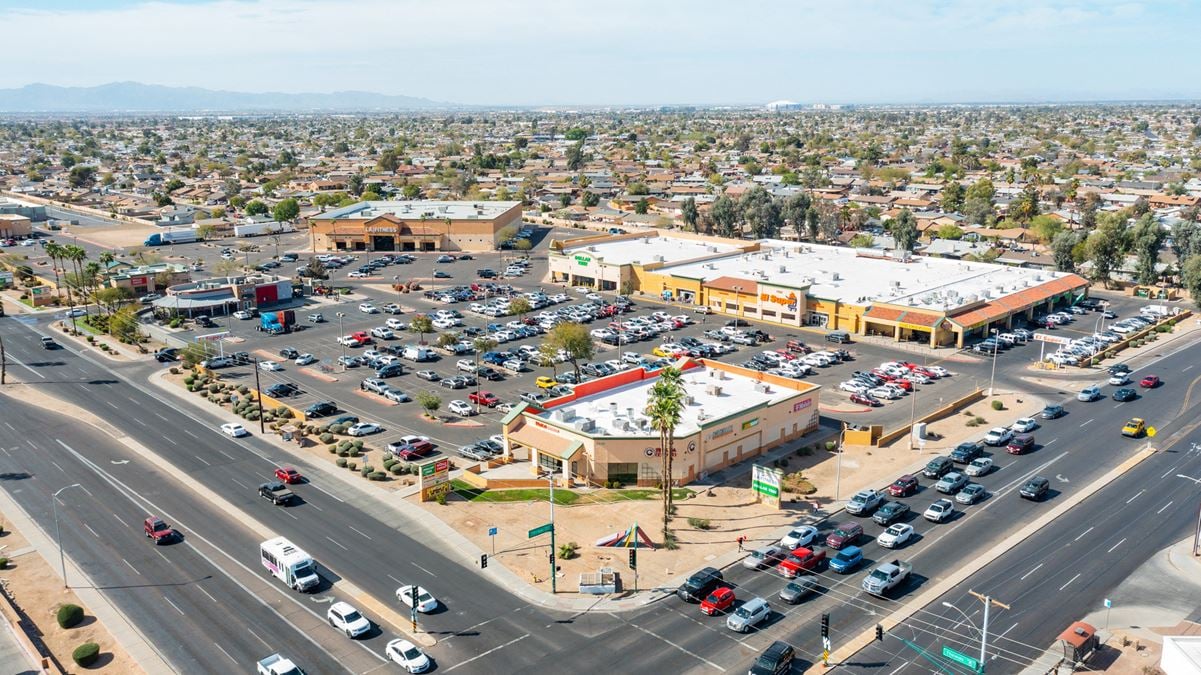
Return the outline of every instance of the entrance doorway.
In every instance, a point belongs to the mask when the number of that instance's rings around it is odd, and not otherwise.
[[[433,242],[421,242],[421,251],[435,251],[435,246]]]
[[[372,235],[372,247],[374,251],[395,251],[395,238],[391,236],[381,235]]]

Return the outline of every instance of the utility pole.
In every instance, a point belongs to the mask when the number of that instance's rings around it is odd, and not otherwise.
[[[985,595],[969,590],[968,593],[984,603],[984,612],[982,629],[981,634],[981,645],[979,662],[980,672],[983,673],[986,667],[986,646],[990,607],[994,605],[1007,610],[1011,609],[1009,605],[1000,602],[995,600],[990,596]]]
[[[554,471],[548,471],[549,491],[550,515],[550,553],[549,557],[550,563],[550,577],[552,589],[552,595],[557,592],[556,569],[555,527],[554,520]]]
[[[256,390],[257,394],[256,398],[260,424],[260,433],[265,435],[265,425],[262,404],[262,392],[259,371],[260,371],[258,358],[254,357],[254,366],[256,386]]]
[[[990,384],[987,395],[990,397],[994,395],[994,385],[996,365],[997,351],[999,344],[999,338],[996,337],[998,332],[997,329],[991,329],[990,332],[994,339],[992,355],[992,364],[990,376]]]
[[[2,337],[0,337],[0,385],[6,384],[6,353]]]

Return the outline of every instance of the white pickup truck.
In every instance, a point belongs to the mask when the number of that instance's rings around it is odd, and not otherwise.
[[[890,590],[898,586],[908,578],[913,565],[896,560],[879,564],[870,574],[865,577],[862,583],[862,589],[870,594],[882,597]]]
[[[278,654],[274,654],[257,662],[257,671],[258,675],[304,675],[304,672],[290,660]]]

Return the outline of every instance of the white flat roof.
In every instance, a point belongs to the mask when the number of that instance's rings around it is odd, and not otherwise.
[[[725,253],[732,253],[742,249],[736,245],[710,242],[666,236],[646,236],[633,239],[628,239],[576,246],[564,249],[563,254],[569,256],[580,254],[591,255],[604,263],[617,265],[636,264],[644,265],[656,262],[666,262],[688,260]]]
[[[685,406],[676,433],[677,438],[696,433],[701,425],[736,414],[758,405],[780,402],[807,392],[766,382],[766,392],[755,386],[760,384],[757,380],[738,374],[698,365],[684,372],[682,380],[686,395],[692,397],[692,402]],[[649,390],[658,378],[652,378],[612,389],[556,407],[539,417],[563,425],[571,425],[581,418],[592,420],[595,428],[588,434],[633,437],[658,437],[658,433],[650,424],[645,411],[649,398]],[[710,385],[717,387],[716,393],[711,393]]]
[[[452,219],[457,220],[493,220],[519,204],[517,201],[453,201],[419,200],[417,201],[369,201],[361,202],[315,216],[322,219],[348,219],[365,220],[388,214],[404,219],[419,220],[423,215],[430,220]]]
[[[662,269],[661,273],[706,281],[726,276],[789,288],[806,289],[809,296],[859,305],[881,302],[940,311],[950,311],[980,300],[994,299],[1064,277],[1065,273],[987,263],[919,256],[913,256],[909,262],[877,257],[859,257],[858,249],[762,239],[760,251],[706,261],[669,266]]]

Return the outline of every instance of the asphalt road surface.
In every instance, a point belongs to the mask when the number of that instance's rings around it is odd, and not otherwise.
[[[267,533],[229,524],[229,517],[197,517],[200,499],[185,487],[165,491],[163,471],[138,459],[108,468],[113,451],[93,444],[46,450],[47,458],[104,468],[145,498],[183,500],[165,511],[191,540],[211,542],[225,557],[209,556],[231,575],[253,570],[263,584],[268,582],[257,562],[257,542],[272,534],[283,534],[310,552],[327,571],[336,595],[342,578],[379,600],[397,607],[393,592],[400,583],[416,580],[445,602],[446,611],[422,618],[422,627],[438,635],[441,643],[430,650],[442,670],[478,673],[538,668],[560,673],[567,658],[574,670],[611,668],[616,655],[633,655],[621,667],[634,672],[732,671],[743,667],[775,638],[791,641],[807,661],[817,658],[817,615],[830,611],[835,637],[852,635],[874,623],[889,603],[865,604],[857,589],[863,570],[845,577],[822,573],[822,596],[793,608],[773,600],[774,613],[766,626],[745,636],[729,632],[720,618],[705,618],[696,608],[670,597],[641,611],[617,615],[574,615],[532,607],[482,577],[463,552],[450,551],[403,511],[348,492],[340,494],[321,468],[297,462],[255,438],[233,441],[216,431],[219,420],[205,412],[176,406],[142,384],[152,365],[122,366],[117,373],[69,349],[44,351],[24,320],[5,320],[0,325],[16,373],[68,401],[97,413],[164,458],[170,465],[169,478],[202,484],[263,525]],[[915,564],[915,580],[891,602],[903,602],[923,585],[954,569],[956,561],[984,550],[1064,495],[1090,482],[1141,444],[1118,436],[1116,424],[1137,414],[1166,429],[1188,387],[1187,369],[1196,359],[1194,350],[1170,353],[1148,370],[1165,376],[1164,385],[1127,404],[1068,402],[1069,414],[1034,432],[1042,446],[1025,457],[997,456],[1002,468],[981,481],[993,495],[944,526],[914,521],[922,538],[898,554]],[[273,507],[254,496],[253,485],[265,478],[273,465],[287,461],[299,465],[312,482],[297,489],[305,503],[287,510]],[[773,596],[785,583],[773,570],[752,571],[736,566],[727,575],[740,598]],[[1022,501],[1013,492],[1033,472],[1055,478],[1055,492],[1047,505]],[[112,523],[136,530],[141,513],[112,493],[102,498],[106,505],[125,502],[126,514]],[[310,634],[327,649],[346,644],[344,637],[322,627]],[[159,614],[134,609],[129,616],[142,628],[163,621]],[[222,629],[200,620],[193,627],[214,642],[222,642]],[[927,488],[908,500],[918,513],[936,497]],[[865,539],[866,568],[886,555]],[[282,629],[281,644],[299,639]],[[868,536],[882,529],[865,521]],[[175,654],[181,646],[163,647],[164,652]],[[63,485],[76,481],[63,475]]]

